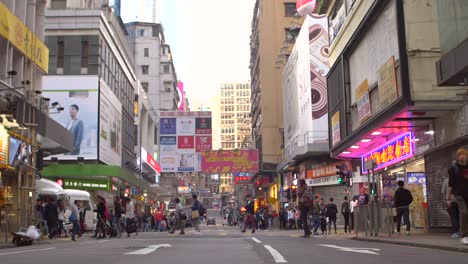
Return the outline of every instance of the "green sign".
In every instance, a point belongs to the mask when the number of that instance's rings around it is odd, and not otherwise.
[[[108,179],[104,180],[90,179],[63,179],[63,188],[65,189],[69,189],[90,190],[110,190],[110,186],[109,181]]]

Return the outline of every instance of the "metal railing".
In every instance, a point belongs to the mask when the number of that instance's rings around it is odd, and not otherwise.
[[[392,203],[384,202],[377,202],[358,206],[354,213],[355,233],[357,237],[361,233],[365,233],[366,236],[377,236],[380,234],[388,234],[388,236],[392,236],[394,232],[393,210]]]

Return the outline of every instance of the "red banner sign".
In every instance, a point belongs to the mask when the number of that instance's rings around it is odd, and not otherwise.
[[[208,151],[212,150],[212,136],[196,136],[196,152]]]
[[[181,149],[192,149],[195,147],[194,140],[194,136],[178,136],[178,148]]]

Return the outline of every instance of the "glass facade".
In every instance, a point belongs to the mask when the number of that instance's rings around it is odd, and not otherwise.
[[[464,0],[439,0],[438,3],[439,25],[441,48],[442,55],[444,55],[451,50],[455,48],[462,42],[466,39],[468,39],[468,1]]]

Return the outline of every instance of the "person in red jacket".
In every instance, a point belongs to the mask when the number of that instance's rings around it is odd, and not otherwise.
[[[161,209],[158,206],[158,208],[154,215],[155,223],[155,232],[160,232],[160,224],[163,220],[164,222],[164,215]]]

